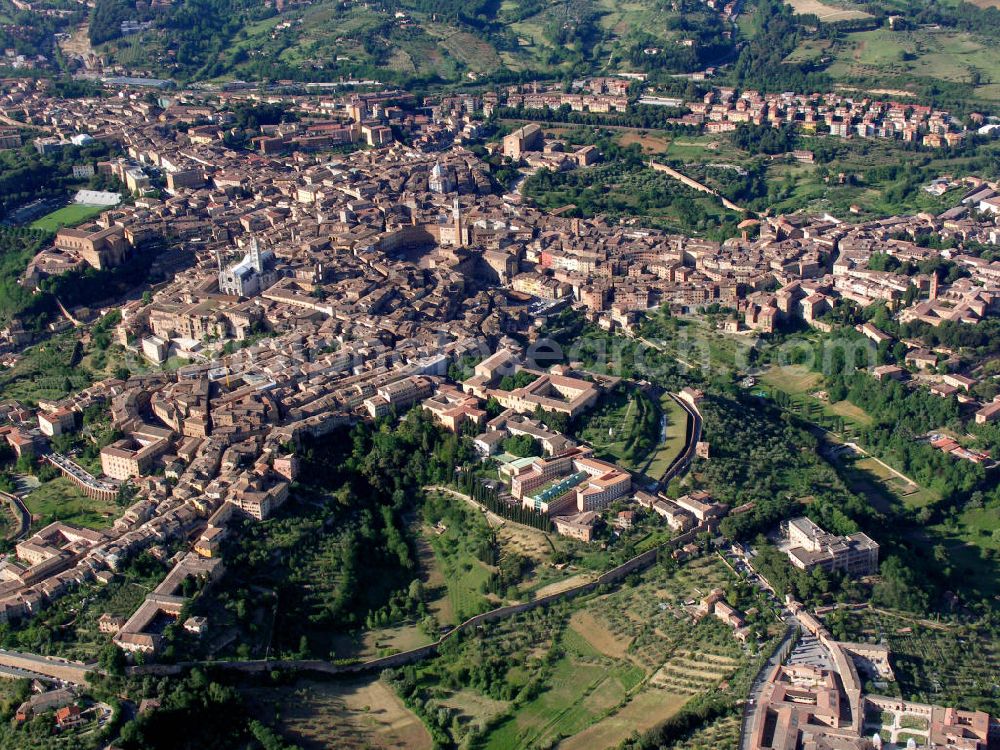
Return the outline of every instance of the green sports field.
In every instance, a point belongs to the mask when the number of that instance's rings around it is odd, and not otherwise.
[[[105,206],[99,206],[79,204],[70,204],[51,213],[33,222],[31,228],[54,232],[63,227],[72,227],[80,224],[98,215],[109,208]]]

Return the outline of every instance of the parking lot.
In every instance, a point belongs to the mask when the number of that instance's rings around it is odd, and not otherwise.
[[[828,652],[819,642],[816,637],[807,632],[803,631],[799,641],[786,662],[791,665],[806,665],[825,670],[833,670],[834,668]]]

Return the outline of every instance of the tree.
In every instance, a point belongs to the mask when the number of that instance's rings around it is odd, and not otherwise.
[[[115,676],[122,676],[125,672],[126,661],[123,652],[116,645],[109,643],[103,647],[99,655],[98,661],[101,668],[109,674]]]
[[[423,602],[425,597],[425,592],[423,584],[419,579],[414,579],[410,584],[408,590],[408,597],[415,602]]]
[[[926,613],[928,604],[928,596],[918,582],[916,573],[896,556],[890,556],[881,562],[880,571],[881,581],[875,585],[872,594],[873,601],[880,606],[920,613]]]
[[[524,434],[509,437],[503,441],[503,447],[505,451],[519,457],[541,456],[542,452],[540,444],[533,438],[529,435]]]
[[[487,414],[491,419],[494,418],[503,412],[504,408],[495,396],[490,396],[487,400],[485,407]]]

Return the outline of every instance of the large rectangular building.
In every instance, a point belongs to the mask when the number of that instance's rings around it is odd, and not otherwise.
[[[590,448],[575,447],[548,459],[538,458],[531,463],[517,469],[512,478],[511,491],[513,496],[521,501],[523,506],[552,515],[599,510],[631,490],[631,475],[612,464],[592,458]]]
[[[150,425],[144,425],[139,429],[133,432],[129,436],[104,447],[100,453],[103,474],[122,481],[150,473],[154,460],[170,448],[172,431]]]
[[[516,161],[520,159],[523,153],[529,151],[541,151],[544,144],[544,134],[540,126],[535,123],[530,123],[503,137],[503,154]]]
[[[422,399],[430,395],[433,386],[431,381],[421,376],[410,376],[384,385],[378,388],[375,395],[365,399],[363,403],[369,414],[374,419],[387,415],[394,409],[401,410],[405,409]]]
[[[804,570],[811,570],[817,566],[828,572],[842,571],[852,575],[868,575],[877,573],[879,545],[867,535],[860,533],[844,536],[830,534],[806,517],[799,517],[788,521],[788,537],[791,545],[787,551],[789,559],[794,566]]]

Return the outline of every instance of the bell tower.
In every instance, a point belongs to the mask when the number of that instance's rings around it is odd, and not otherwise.
[[[251,237],[250,252],[250,261],[252,266],[258,274],[264,272],[259,243],[256,236]]]
[[[455,233],[455,242],[456,246],[465,246],[464,228],[462,218],[460,202],[458,197],[455,197],[453,205],[453,217]]]

